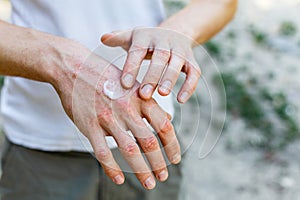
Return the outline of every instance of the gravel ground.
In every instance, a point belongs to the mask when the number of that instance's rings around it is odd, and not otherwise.
[[[249,130],[242,119],[232,117],[228,113],[227,118],[227,126],[212,153],[204,159],[199,159],[199,149],[204,137],[196,139],[185,155],[183,170],[184,174],[184,189],[185,199],[196,199],[217,200],[225,198],[233,200],[238,199],[248,200],[252,199],[261,200],[295,200],[300,199],[300,173],[299,160],[300,144],[299,139],[290,144],[287,149],[269,157],[257,149],[242,146],[245,135],[255,134],[253,130]],[[278,36],[278,25],[284,21],[291,21],[300,29],[300,1],[294,0],[277,1],[267,0],[261,1],[257,0],[249,1],[240,1],[239,10],[234,21],[220,34],[214,40],[223,46],[223,53],[234,52],[233,59],[223,61],[216,61],[218,68],[222,70],[233,70],[241,66],[246,65],[249,72],[253,74],[267,88],[271,91],[284,91],[288,98],[296,107],[295,118],[299,120],[300,84],[299,74],[300,36],[299,32],[292,38]],[[268,35],[267,48],[262,48],[253,42],[247,31],[252,23]],[[212,70],[203,63],[202,68],[204,76]],[[233,40],[229,40],[227,36],[233,30],[237,37]],[[265,78],[270,71],[276,75],[272,81]],[[217,109],[212,119],[224,114]],[[185,121],[194,121],[193,117],[187,115],[182,118],[190,118]],[[208,121],[209,117],[205,117],[200,120]],[[204,131],[199,130],[199,136]],[[231,147],[227,148],[229,143]],[[210,81],[208,85],[212,85]]]

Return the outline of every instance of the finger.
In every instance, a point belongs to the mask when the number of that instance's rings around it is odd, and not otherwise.
[[[111,47],[115,47],[119,46],[125,49],[126,50],[128,50],[131,44],[131,41],[132,31],[128,30],[124,31],[116,31],[109,33],[104,34],[101,38],[101,42],[106,45]]]
[[[127,132],[123,130],[119,127],[114,125],[115,124],[111,124],[109,128],[108,128],[111,135],[113,136],[117,143],[120,151],[124,158],[131,168],[135,174],[137,178],[146,189],[152,189],[156,186],[155,180],[149,168],[144,159],[136,142],[131,138]]]
[[[98,160],[107,176],[115,183],[119,185],[119,184],[123,184],[125,179],[124,175],[113,157],[112,153],[107,144],[104,135],[106,135],[103,130],[99,129],[97,133],[90,134],[89,139],[92,146],[93,147],[95,156],[97,160]]]
[[[121,78],[121,82],[123,87],[128,89],[132,87],[134,84],[136,79],[141,65],[144,59],[147,54],[148,45],[143,45],[133,44],[130,48],[128,52],[127,58],[125,63],[124,66]]]
[[[197,64],[193,64],[190,62],[186,62],[185,66],[183,71],[186,73],[186,78],[178,94],[177,98],[178,102],[183,103],[185,103],[190,97],[194,92],[197,86],[199,79],[201,75],[201,71],[198,65]],[[193,63],[195,63],[194,61]]]
[[[166,155],[171,163],[176,164],[180,162],[181,160],[180,146],[175,133],[174,128],[169,118],[169,115],[161,108],[159,106],[154,100],[151,100],[146,103],[142,108],[142,112],[144,116],[157,133],[164,147]]]
[[[180,74],[182,68],[185,62],[185,61],[181,56],[174,53],[172,53],[171,56],[169,63],[163,76],[161,80],[161,84],[159,87],[158,91],[161,95],[165,96],[169,94],[176,83],[177,80]]]
[[[159,48],[161,49],[156,48],[153,53],[150,65],[148,70],[142,82],[139,93],[140,93],[141,98],[146,99],[150,99],[159,81],[170,58],[170,53],[169,49],[165,48]]]
[[[152,170],[159,181],[165,181],[168,177],[168,173],[163,155],[161,151],[159,143],[155,135],[153,134],[139,115],[135,115],[139,117],[134,117],[130,119],[128,119],[127,123],[129,128],[132,132],[146,156],[148,160]]]

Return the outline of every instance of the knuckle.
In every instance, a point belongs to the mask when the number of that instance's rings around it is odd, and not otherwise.
[[[142,51],[142,52],[146,50],[147,48],[146,46],[137,41],[133,43],[130,48],[129,53],[137,53]]]
[[[136,114],[137,112],[136,107],[133,106],[131,101],[127,99],[121,99],[116,102],[118,102],[118,106],[123,112],[119,114],[126,114],[126,117],[127,115],[129,119],[135,119],[137,115]]]
[[[158,59],[162,61],[167,62],[169,60],[170,56],[170,51],[168,50],[163,49],[159,49],[159,50],[154,51],[154,56]]]
[[[177,66],[181,66],[179,64],[174,67],[168,67],[166,73],[165,71],[165,75],[164,78],[167,79],[167,76],[171,81],[172,82],[176,83],[174,82],[176,81],[178,76],[179,76],[180,72],[180,68],[176,68],[178,67]]]
[[[121,98],[116,101],[119,107],[121,107],[123,109],[130,109],[131,108],[131,104],[133,103],[129,102],[131,101],[125,98]]]
[[[137,126],[142,127],[146,126],[145,125],[145,123],[142,119],[142,117],[133,113],[128,117],[128,121],[129,120]]]
[[[113,119],[113,115],[112,110],[108,108],[106,108],[102,109],[97,115],[97,117],[101,122],[108,123],[106,122],[110,123]]]
[[[123,151],[128,155],[135,155],[139,153],[139,148],[137,144],[135,143],[128,143],[130,144],[126,144],[123,148]]]
[[[104,148],[100,148],[100,149],[95,150],[95,152],[94,152],[97,159],[100,160],[104,160],[104,161],[109,159],[110,157],[111,159],[111,153],[109,149]]]
[[[142,83],[143,86],[146,85],[150,84],[151,85],[154,87],[156,87],[159,81],[160,76],[159,78],[158,73],[153,72],[155,71],[154,67],[153,69],[149,70],[146,75],[147,77],[146,76]]]
[[[142,145],[143,143],[143,149],[146,151],[154,151],[158,149],[159,147],[158,141],[156,137],[154,136],[150,136],[150,137],[142,139],[143,140]]]
[[[169,120],[167,118],[163,123],[160,129],[160,132],[163,133],[167,133],[171,131],[173,131],[173,126]]]
[[[157,104],[156,100],[152,99],[150,99],[143,102],[143,107],[142,107],[144,112],[149,115],[151,114],[153,110],[155,110],[158,104]]]

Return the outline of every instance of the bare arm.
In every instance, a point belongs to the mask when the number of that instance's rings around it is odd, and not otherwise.
[[[231,21],[236,11],[238,2],[237,0],[192,0],[191,3],[177,13],[167,19],[158,26],[176,31],[177,31],[192,38],[200,44],[204,43],[211,38],[221,30],[227,23]]]
[[[124,176],[119,166],[116,162],[105,140],[105,136],[109,135],[114,137],[123,156],[132,168],[142,185],[147,189],[153,189],[155,185],[155,177],[160,181],[165,181],[168,176],[166,165],[157,138],[148,128],[142,118],[145,117],[156,131],[164,147],[169,160],[173,163],[179,163],[181,158],[179,145],[174,130],[167,113],[163,111],[153,99],[145,101],[139,98],[137,91],[139,85],[136,81],[132,89],[124,91],[124,95],[117,99],[110,99],[104,93],[103,88],[106,81],[120,82],[121,71],[98,56],[93,54],[86,48],[80,44],[71,40],[36,31],[32,29],[19,27],[0,21],[0,75],[16,76],[49,83],[54,87],[58,94],[65,111],[79,129],[89,140],[94,150],[96,157],[109,177],[117,184],[123,184]],[[150,169],[141,154],[140,145],[150,164]],[[131,131],[136,139],[138,144],[127,134],[127,130]]]

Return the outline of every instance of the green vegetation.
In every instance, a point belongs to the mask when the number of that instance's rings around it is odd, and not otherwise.
[[[249,31],[255,43],[262,45],[266,44],[268,36],[267,35],[267,34],[253,25],[250,25],[249,27]]]
[[[167,15],[169,16],[175,13],[180,10],[184,7],[186,6],[186,2],[182,0],[164,0],[164,2],[167,8],[168,8],[167,11]]]
[[[221,74],[226,91],[227,103],[227,109],[230,114],[235,117],[241,117],[246,123],[249,128],[258,130],[262,135],[262,139],[258,141],[248,141],[249,145],[263,150],[267,152],[274,152],[283,149],[299,135],[300,130],[295,120],[291,114],[294,108],[288,101],[285,95],[281,92],[272,94],[265,88],[259,88],[255,77],[250,77],[248,82],[242,82],[237,79],[237,73],[228,72]],[[283,127],[278,128],[277,120]],[[255,93],[249,91],[259,91]],[[276,120],[273,119],[275,116]]]
[[[281,140],[277,147],[281,148],[284,147],[294,140],[299,134],[299,128],[297,123],[293,117],[292,116],[293,110],[295,109],[288,101],[286,96],[281,92],[275,94],[271,94],[268,90],[264,89],[262,90],[261,91],[261,95],[272,105],[273,109],[277,116],[283,123],[285,125],[286,129],[282,136],[281,135]]]
[[[247,90],[245,84],[237,80],[235,75],[232,73],[222,73],[221,75],[223,80],[226,92],[227,101],[227,105],[226,105],[229,112],[235,116],[240,116],[245,119],[247,120],[247,124],[251,127],[258,127],[261,122],[264,116],[262,109],[258,103]]]
[[[181,9],[186,6],[186,3],[182,1],[178,0],[169,0],[165,2],[170,6],[174,8]]]
[[[5,77],[4,76],[0,76],[0,89],[3,87],[4,83],[4,79]]]
[[[208,51],[209,54],[217,58],[220,58],[221,56],[221,48],[220,44],[219,44],[216,42],[212,40],[209,41],[204,44],[204,48]]]
[[[280,35],[287,36],[293,36],[297,33],[297,29],[296,25],[292,22],[288,21],[283,22],[281,23],[279,31]]]
[[[229,32],[228,30],[226,37],[227,35],[227,38],[231,39],[235,39],[237,36],[235,31],[231,30]]]

